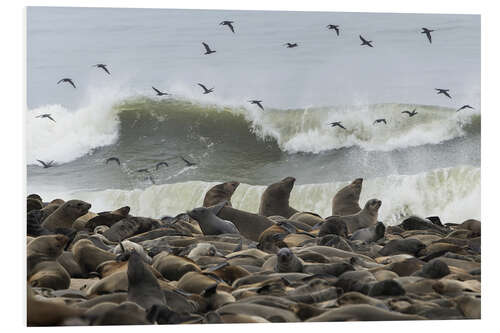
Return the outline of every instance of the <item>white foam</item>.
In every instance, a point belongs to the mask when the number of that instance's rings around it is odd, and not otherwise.
[[[469,218],[480,219],[480,167],[460,166],[451,168],[439,169],[414,175],[395,175],[364,180],[360,201],[361,207],[370,198],[377,198],[383,201],[378,219],[389,225],[399,223],[403,217],[414,214],[424,217],[434,215],[440,216],[444,222],[460,222]],[[74,193],[68,197],[81,199],[92,203],[93,211],[111,210],[127,205],[131,207],[131,214],[158,218],[164,215],[174,215],[202,205],[203,199],[207,189],[218,183],[212,182],[190,181],[190,182],[162,185],[154,185],[143,190],[112,190]],[[331,183],[300,185],[295,186],[291,194],[290,202],[293,207],[302,211],[313,211],[324,217],[331,215],[331,201],[336,192],[349,182],[333,182]],[[240,184],[231,201],[235,208],[257,213],[261,196],[266,187]]]

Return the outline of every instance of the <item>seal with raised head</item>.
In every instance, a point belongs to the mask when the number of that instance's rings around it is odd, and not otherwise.
[[[235,181],[231,181],[216,185],[209,189],[205,195],[203,203],[203,207],[208,207],[216,205],[219,203],[226,201],[226,205],[230,207],[232,206],[230,201],[233,194],[236,190],[240,183]]]
[[[377,223],[378,215],[378,211],[382,203],[381,200],[375,199],[369,199],[362,210],[356,214],[352,215],[342,216],[340,219],[346,223],[349,233],[352,233],[357,230],[363,228],[369,227]]]
[[[385,231],[385,225],[381,222],[377,222],[376,224],[366,228],[359,229],[352,234],[350,239],[353,240],[360,240],[366,242],[375,242],[381,238],[384,237]]]
[[[214,206],[208,208],[202,207],[196,208],[192,210],[187,212],[188,215],[199,223],[201,229],[204,235],[214,235],[230,233],[231,234],[239,234],[239,231],[236,227],[232,222],[221,219],[217,215],[222,208],[226,205],[226,200]]]
[[[351,215],[358,213],[362,209],[359,205],[359,199],[362,187],[363,178],[357,178],[350,184],[339,190],[335,195],[332,200],[332,215],[336,215],[340,216]]]
[[[268,216],[278,215],[287,218],[298,212],[295,208],[290,207],[289,202],[290,194],[293,188],[296,179],[292,177],[287,177],[279,182],[269,185],[261,196],[261,200],[259,210],[259,214],[267,217]]]
[[[128,300],[137,303],[145,309],[148,309],[154,305],[163,305],[166,303],[165,296],[157,279],[143,260],[140,254],[134,250],[132,250],[128,261],[128,268],[127,272],[128,282]]]
[[[58,228],[65,228],[69,229],[72,228],[73,222],[78,218],[86,214],[92,205],[80,200],[69,200],[60,206],[42,222],[42,227],[53,231]]]

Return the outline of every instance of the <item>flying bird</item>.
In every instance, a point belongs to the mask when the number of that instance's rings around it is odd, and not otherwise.
[[[76,89],[76,86],[72,80],[73,79],[68,78],[64,78],[60,80],[56,83],[59,84],[62,82],[66,82],[70,84]]]
[[[162,161],[162,162],[157,163],[156,166],[156,170],[158,170],[161,165],[165,165],[163,166],[167,167],[169,166],[167,162]]]
[[[469,105],[465,105],[461,107],[457,110],[457,112],[462,110],[470,108],[471,109],[475,109],[471,106]]]
[[[288,43],[290,42],[283,44],[287,46],[287,48],[293,48],[298,46],[298,44],[296,43]]]
[[[421,32],[422,33],[426,34],[427,37],[430,43],[432,43],[431,31],[432,32],[435,30],[431,30],[424,27]]]
[[[374,47],[371,45],[372,41],[368,41],[365,39],[360,35],[359,36],[360,40],[361,38],[362,44],[360,44],[361,46],[366,45],[370,47]]]
[[[200,83],[197,84],[204,90],[203,94],[207,94],[213,92],[214,88],[214,87],[209,89],[205,88],[207,87]]]
[[[193,163],[187,160],[182,156],[179,157],[185,162],[187,166],[193,166],[197,164],[195,163]]]
[[[415,109],[410,112],[411,111],[406,110],[401,112],[402,113],[406,113],[410,116],[408,117],[411,117],[415,116],[418,112],[416,112],[416,107]]]
[[[234,28],[232,24],[233,23],[235,22],[233,21],[229,21],[225,20],[227,21],[223,21],[219,24],[221,25],[225,25],[229,27],[233,33],[235,33]]]
[[[106,164],[107,164],[112,161],[114,161],[119,165],[121,165],[120,160],[116,157],[111,157],[106,160]]]
[[[97,65],[93,65],[93,67],[101,68],[102,69],[109,75],[111,75],[105,64],[95,64]]]
[[[336,25],[331,24],[327,25],[327,28],[331,30],[335,30],[338,37],[339,35],[339,25]]]
[[[158,96],[161,96],[168,95],[168,93],[159,91],[159,90],[154,87],[151,88],[156,92],[157,97]]]
[[[42,114],[35,117],[38,118],[47,118],[55,122],[56,122],[51,116],[51,114]]]
[[[447,96],[447,97],[451,99],[452,98],[449,94],[448,91],[449,93],[449,89],[442,89],[436,88],[434,89],[438,91],[437,94],[443,94]]]
[[[331,127],[335,127],[335,126],[345,129],[343,130],[347,129],[342,125],[340,121],[338,122],[334,122],[330,123]]]
[[[387,125],[386,119],[382,118],[380,119],[376,119],[373,124],[382,123],[386,124]]]
[[[256,105],[263,110],[264,110],[264,109],[261,103],[263,102],[260,100],[251,100],[249,101],[251,104],[255,104]]]
[[[207,51],[203,54],[208,55],[212,53],[215,53],[216,52],[215,50],[211,50],[209,46],[209,45],[204,42],[202,42],[203,46],[204,46],[206,50]]]
[[[36,160],[41,164],[42,164],[43,168],[47,168],[52,167],[54,162],[53,160],[49,162],[45,162],[40,160]]]

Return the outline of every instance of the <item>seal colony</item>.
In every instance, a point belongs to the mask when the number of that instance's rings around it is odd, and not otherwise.
[[[27,326],[78,325],[119,325],[299,322],[399,320],[452,319],[481,319],[481,222],[476,220],[442,221],[436,216],[426,218],[411,216],[402,219],[398,225],[389,226],[378,220],[378,211],[384,198],[374,198],[359,204],[362,179],[356,179],[332,198],[332,216],[322,217],[312,212],[300,212],[291,207],[288,202],[296,178],[288,177],[269,185],[263,194],[258,214],[231,207],[230,200],[239,183],[235,181],[219,184],[206,192],[202,207],[194,207],[186,214],[156,218],[132,216],[129,207],[116,207],[110,212],[91,212],[91,203],[75,200],[55,199],[47,203],[37,194],[28,195],[27,237]]]

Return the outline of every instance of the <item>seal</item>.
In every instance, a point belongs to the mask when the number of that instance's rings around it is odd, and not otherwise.
[[[277,215],[289,218],[293,215],[298,212],[295,208],[290,207],[289,202],[290,194],[293,188],[296,179],[292,177],[287,177],[280,181],[281,182],[274,183],[268,186],[262,195],[259,210],[259,214],[267,217],[270,216]]]
[[[60,206],[51,214],[43,221],[42,226],[47,229],[53,231],[58,228],[65,228],[70,229],[77,218],[86,214],[92,205],[80,200],[71,200],[66,202]]]
[[[148,309],[154,305],[165,305],[166,301],[160,285],[148,266],[144,262],[140,254],[134,250],[132,250],[128,261],[127,278],[128,276],[128,295],[127,300],[136,303],[145,309]]]
[[[232,206],[230,201],[233,194],[236,190],[240,183],[235,181],[231,181],[216,185],[209,189],[205,195],[203,203],[203,207],[208,207],[213,206],[225,201],[230,208]]]
[[[27,276],[28,284],[34,287],[50,288],[56,290],[69,288],[70,284],[70,275],[56,259],[62,255],[65,246],[68,241],[68,237],[61,235],[48,235],[44,236],[40,236],[31,241],[27,246]]]
[[[185,274],[192,271],[197,272],[201,272],[201,270],[195,262],[190,259],[178,256],[173,255],[166,252],[161,252],[153,258],[153,262],[152,266],[157,270],[167,279],[172,281],[176,281],[180,279]]]
[[[95,272],[98,266],[102,263],[109,260],[115,260],[116,256],[111,253],[101,249],[94,245],[91,240],[85,239],[81,239],[73,245],[71,250],[75,259],[84,270],[89,273],[91,272]]]
[[[390,311],[378,308],[378,307],[366,304],[354,304],[352,305],[346,305],[335,309],[329,310],[318,316],[306,320],[306,322],[318,322],[341,321],[379,321],[402,320],[415,320],[424,319],[426,318],[416,315],[402,314],[394,311]]]
[[[271,220],[264,216],[251,213],[237,209],[232,207],[224,206],[220,210],[216,215],[225,220],[230,221],[234,224],[239,231],[241,235],[253,241],[258,241],[259,236],[264,230],[268,228],[274,224]]]
[[[359,229],[352,234],[350,239],[353,240],[360,240],[366,242],[375,242],[381,238],[384,237],[385,231],[385,226],[382,222],[378,222],[374,225],[366,228]]]
[[[359,205],[359,199],[362,187],[363,178],[356,178],[352,183],[341,189],[336,193],[332,200],[332,215],[336,215],[340,216],[351,215],[355,214],[361,211],[361,207]]]
[[[221,219],[217,215],[221,209],[225,206],[227,202],[225,201],[213,206],[208,208],[202,207],[196,208],[186,213],[189,215],[189,216],[198,222],[202,231],[204,235],[233,234],[239,234],[239,230],[237,228],[232,222]]]
[[[348,229],[347,224],[341,217],[337,216],[332,216],[327,218],[321,226],[319,231],[318,236],[321,237],[328,235],[337,235],[344,238],[348,238]]]
[[[378,211],[382,203],[379,199],[369,199],[366,204],[364,208],[358,213],[353,215],[342,216],[341,220],[345,222],[347,226],[349,233],[352,233],[357,230],[363,228],[369,227],[377,223],[378,215]]]

